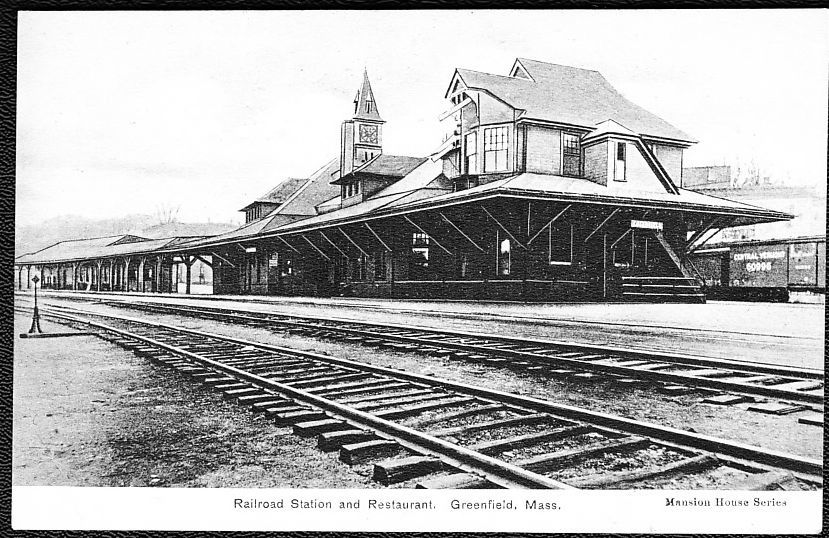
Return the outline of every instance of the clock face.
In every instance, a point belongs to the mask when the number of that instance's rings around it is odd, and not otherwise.
[[[361,124],[359,127],[359,138],[360,142],[375,144],[379,143],[378,142],[378,127],[375,125],[369,125]]]

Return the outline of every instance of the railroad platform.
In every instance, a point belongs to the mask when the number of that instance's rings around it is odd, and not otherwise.
[[[240,308],[262,311],[277,307],[279,312],[310,316],[315,315],[463,330],[643,349],[665,351],[809,368],[823,368],[824,360],[823,346],[825,334],[824,305],[776,303],[710,302],[706,304],[675,304],[585,303],[581,304],[367,299],[232,295],[130,294],[115,292],[114,297],[128,295],[151,301],[171,301],[195,304],[209,304],[215,307]],[[46,296],[74,295],[79,292],[46,292]],[[81,292],[105,296],[110,293]]]

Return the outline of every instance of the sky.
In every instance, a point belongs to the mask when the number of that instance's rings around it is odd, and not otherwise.
[[[287,177],[306,177],[339,153],[339,124],[350,116],[353,99],[367,68],[379,111],[385,120],[384,151],[393,154],[426,156],[439,147],[444,129],[437,118],[448,106],[442,97],[456,67],[507,75],[516,56],[598,70],[626,97],[670,122],[700,142],[685,152],[684,166],[752,163],[775,180],[801,185],[826,185],[828,12],[804,10],[696,11],[463,11],[406,12],[236,11],[163,12],[23,12],[19,14],[17,113],[17,224],[24,225],[66,213],[101,219],[178,207],[181,222],[242,222],[243,214],[236,211]]]

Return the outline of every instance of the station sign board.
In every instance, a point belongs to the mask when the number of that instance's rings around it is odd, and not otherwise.
[[[663,230],[663,223],[658,221],[632,220],[631,221],[631,228],[643,229],[647,229],[661,231]]]
[[[730,280],[732,286],[755,287],[785,287],[787,283],[788,257],[786,245],[755,245],[753,246],[742,246],[732,248],[730,255]]]

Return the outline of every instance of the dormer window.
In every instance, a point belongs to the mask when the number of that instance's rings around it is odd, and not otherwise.
[[[369,98],[368,98],[365,103],[365,112],[367,113],[371,113],[373,109],[373,101]]]
[[[562,174],[566,176],[580,176],[581,172],[581,159],[580,136],[569,133],[562,133]]]
[[[626,181],[626,144],[623,142],[616,142],[616,147],[614,165],[614,173],[613,175],[614,181],[618,181],[622,182]]]
[[[491,172],[504,171],[508,170],[508,126],[502,126],[484,129],[484,164],[485,172]]]

